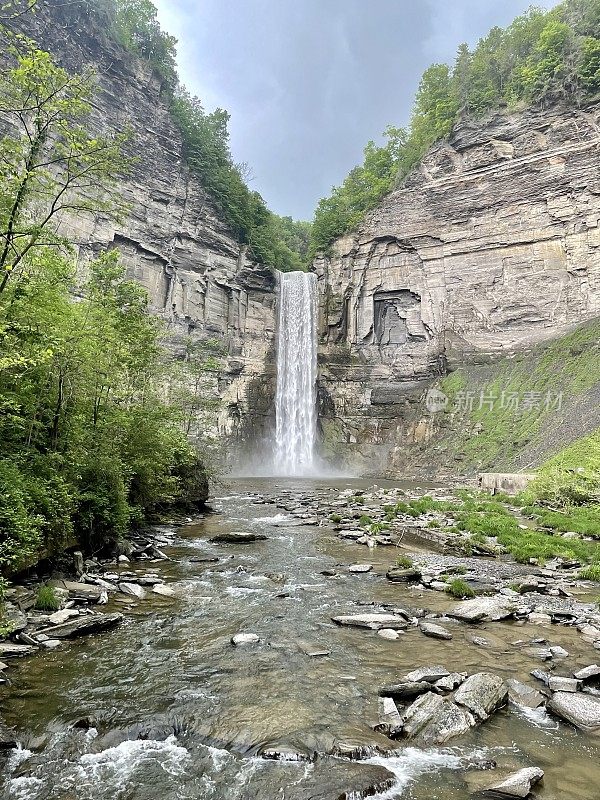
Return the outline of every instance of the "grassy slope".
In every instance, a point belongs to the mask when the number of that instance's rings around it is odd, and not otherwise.
[[[600,393],[600,319],[582,326],[565,336],[535,348],[529,353],[511,355],[483,367],[464,367],[452,373],[441,382],[440,387],[450,398],[449,410],[441,417],[441,437],[432,445],[435,450],[451,454],[466,471],[481,469],[526,469],[536,466],[565,446],[600,427],[598,400]],[[491,408],[486,402],[479,407],[480,391],[486,398],[516,392],[522,399],[525,393],[540,393],[542,407],[526,410],[503,407],[498,399]],[[460,391],[474,393],[475,400],[471,411],[452,411]],[[549,392],[552,400],[562,392],[562,408],[546,408],[545,400]],[[587,449],[584,443],[573,455]]]

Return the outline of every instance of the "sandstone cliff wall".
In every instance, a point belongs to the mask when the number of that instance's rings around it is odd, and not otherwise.
[[[327,450],[370,472],[411,470],[411,448],[436,437],[436,422],[423,403],[426,389],[457,364],[483,362],[527,349],[600,314],[600,110],[598,105],[584,109],[531,110],[519,115],[498,115],[482,124],[461,124],[450,139],[435,146],[410,178],[369,215],[357,233],[336,241],[332,257],[314,263],[319,279],[321,318],[321,368],[320,384],[321,422]]]
[[[21,17],[16,23],[43,48],[53,53],[60,65],[74,72],[93,67],[99,83],[91,125],[104,130],[132,129],[130,150],[136,159],[131,174],[124,179],[119,189],[130,210],[120,225],[100,215],[65,220],[62,231],[75,241],[82,264],[94,253],[109,246],[119,248],[130,275],[147,288],[153,312],[161,316],[168,324],[170,344],[177,355],[182,353],[185,339],[218,339],[225,353],[220,374],[215,376],[214,391],[222,400],[217,432],[236,440],[236,447],[257,437],[269,426],[272,412],[274,343],[274,276],[268,268],[252,263],[223,222],[198,180],[190,173],[183,158],[181,137],[170,116],[168,105],[161,92],[160,80],[148,65],[114,42],[104,30],[106,21],[89,3],[41,4],[38,14]]]

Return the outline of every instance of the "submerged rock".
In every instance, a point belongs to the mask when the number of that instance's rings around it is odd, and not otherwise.
[[[547,708],[561,718],[571,723],[582,730],[589,732],[600,732],[600,699],[583,693],[556,692],[548,703]]]
[[[527,798],[531,792],[533,786],[543,779],[545,773],[542,769],[535,767],[524,768],[510,775],[504,780],[498,783],[493,784],[484,789],[482,793],[484,797],[495,798],[498,800],[505,798]]]
[[[455,693],[454,698],[455,702],[467,708],[482,721],[488,719],[493,712],[507,701],[508,693],[508,687],[501,677],[491,673],[482,672],[474,674],[465,680]]]
[[[383,628],[378,630],[378,635],[383,638],[391,641],[396,640],[400,638],[401,633],[393,629],[389,628]]]
[[[268,536],[252,532],[226,532],[215,535],[209,541],[213,543],[229,543],[238,544],[267,540]]]
[[[382,614],[373,613],[369,614],[349,615],[332,617],[332,621],[341,626],[345,626],[367,628],[374,630],[379,630],[380,628],[397,629],[402,629],[406,628],[408,624],[404,617],[393,614]]]

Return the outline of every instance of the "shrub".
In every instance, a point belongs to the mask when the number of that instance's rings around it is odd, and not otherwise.
[[[414,562],[410,557],[402,555],[397,558],[396,563],[397,567],[408,569],[414,567]]]
[[[463,580],[459,578],[454,578],[449,583],[446,589],[446,592],[456,599],[475,598],[475,593],[471,587]]]
[[[359,519],[359,525],[363,527],[366,527],[371,525],[372,524],[372,520],[370,516],[366,515],[362,515]]]
[[[53,587],[46,585],[41,585],[38,590],[35,606],[36,609],[42,611],[55,612],[60,608],[61,602],[56,593]]]

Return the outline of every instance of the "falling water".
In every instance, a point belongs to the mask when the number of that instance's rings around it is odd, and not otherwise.
[[[290,476],[307,475],[315,472],[316,400],[317,349],[316,318],[316,276],[311,273],[298,272],[279,273],[279,295],[277,365],[275,468],[277,474]]]

